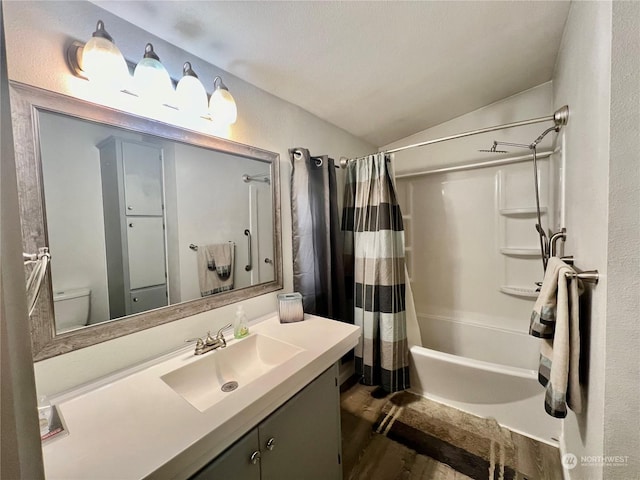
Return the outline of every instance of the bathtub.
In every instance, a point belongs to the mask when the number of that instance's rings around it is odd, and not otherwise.
[[[410,349],[411,390],[415,393],[482,417],[493,417],[504,427],[535,439],[557,446],[562,424],[561,420],[550,417],[544,410],[544,390],[537,379],[538,340],[524,333],[489,327],[483,325],[418,313],[417,317],[422,346],[413,344]]]

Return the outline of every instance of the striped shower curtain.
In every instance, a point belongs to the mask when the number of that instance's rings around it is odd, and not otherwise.
[[[347,293],[353,303],[354,323],[362,327],[362,334],[355,351],[356,373],[362,377],[362,383],[369,385],[381,385],[386,392],[393,392],[409,388],[408,346],[406,333],[405,302],[404,236],[402,216],[387,163],[388,157],[383,154],[375,154],[349,162],[347,167],[342,225],[345,242],[344,249]]]

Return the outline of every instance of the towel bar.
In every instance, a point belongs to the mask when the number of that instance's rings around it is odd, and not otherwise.
[[[567,277],[576,277],[584,281],[584,282],[597,284],[599,279],[599,274],[598,270],[591,270],[570,274],[566,274]],[[568,265],[574,266],[574,256],[564,256],[559,258]],[[561,232],[566,236],[566,230],[563,228]]]
[[[565,277],[579,278],[585,282],[597,284],[599,279],[599,274],[598,270],[593,270],[591,271],[587,271],[576,273],[567,273]]]
[[[194,251],[198,251],[198,245],[192,243],[192,244],[189,245],[189,248]],[[235,243],[231,241],[228,242],[232,244],[235,246]]]

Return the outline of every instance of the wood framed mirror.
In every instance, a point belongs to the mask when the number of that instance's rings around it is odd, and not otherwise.
[[[32,253],[45,246],[50,249],[51,263],[30,321],[34,361],[45,359],[283,288],[278,154],[115,110],[14,82],[10,88],[24,253]]]

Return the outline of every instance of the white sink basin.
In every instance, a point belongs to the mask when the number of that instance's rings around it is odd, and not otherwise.
[[[263,374],[283,364],[304,350],[287,343],[259,334],[252,334],[246,338],[219,349],[203,354],[201,358],[183,367],[177,369],[161,377],[165,383],[197,409],[203,412],[210,408],[218,402],[232,395],[234,391],[238,391],[260,378]],[[237,382],[237,387],[233,388],[235,384],[229,382]]]

